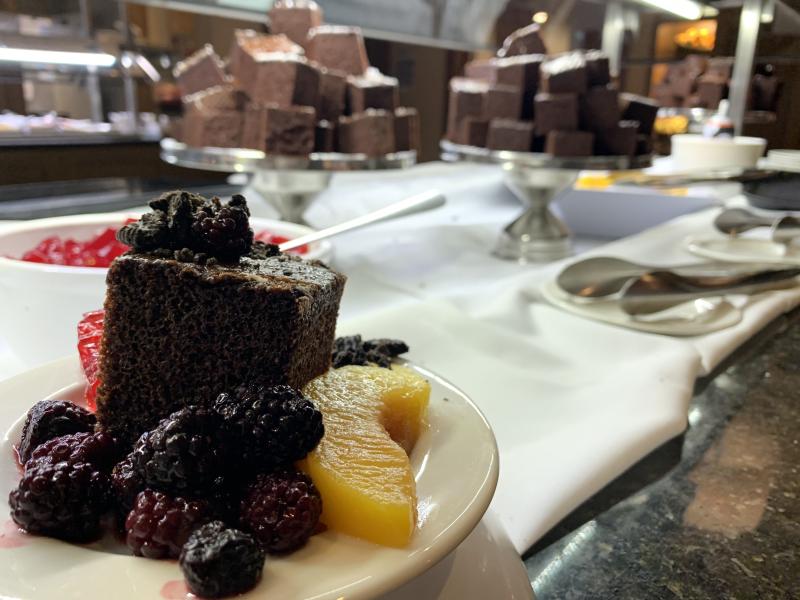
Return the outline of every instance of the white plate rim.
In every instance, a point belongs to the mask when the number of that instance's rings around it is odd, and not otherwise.
[[[406,364],[430,380],[433,388],[440,384],[452,396],[463,402],[487,436],[483,443],[490,442],[491,455],[487,457],[486,471],[480,488],[474,491],[466,509],[446,528],[447,542],[415,550],[415,558],[393,572],[380,578],[372,577],[365,581],[354,582],[345,589],[339,588],[323,594],[301,597],[310,600],[332,600],[343,596],[351,600],[366,600],[391,591],[425,572],[444,558],[462,542],[481,520],[494,494],[499,474],[498,452],[494,435],[484,416],[466,394],[455,386],[423,367],[409,363]],[[13,441],[8,438],[8,433],[23,416],[29,405],[39,399],[55,395],[75,386],[80,380],[81,374],[77,354],[54,361],[0,382],[0,397],[24,396],[26,406],[20,406],[18,402],[0,404],[0,423],[3,427],[2,448],[6,448]],[[256,599],[275,597],[269,589],[264,589],[263,596],[257,588],[246,596]],[[51,539],[35,537],[33,543],[64,544]],[[381,546],[370,545],[370,551],[394,551]],[[3,581],[0,577],[0,597],[4,598]],[[0,549],[0,558],[7,552],[13,552],[13,549]],[[7,521],[7,514],[0,514],[0,523]],[[146,561],[150,563],[167,564],[171,561]],[[98,598],[90,594],[70,597]],[[176,570],[173,579],[180,578],[180,572]],[[120,556],[138,561],[147,559]],[[2,460],[8,460],[8,453],[4,452]],[[431,402],[436,401],[432,390]],[[1,510],[8,510],[4,503]],[[71,545],[64,545],[67,552]],[[18,596],[8,596],[9,600]]]

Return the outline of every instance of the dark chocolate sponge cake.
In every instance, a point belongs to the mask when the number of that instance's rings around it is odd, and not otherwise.
[[[210,405],[220,393],[244,383],[287,384],[298,388],[329,369],[337,315],[345,278],[317,261],[307,261],[279,253],[276,248],[252,242],[252,232],[241,219],[247,212],[245,200],[237,196],[227,205],[183,192],[174,192],[151,203],[155,210],[119,233],[120,239],[135,246],[133,250],[115,260],[108,273],[105,307],[105,326],[100,362],[97,416],[102,425],[128,440],[134,440],[168,414],[190,404]],[[231,249],[247,252],[237,257]]]

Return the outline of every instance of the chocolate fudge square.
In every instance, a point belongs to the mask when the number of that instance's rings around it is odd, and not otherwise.
[[[636,146],[635,153],[637,156],[646,155],[652,154],[653,150],[653,143],[651,135],[646,135],[639,133],[636,138]]]
[[[716,109],[722,99],[728,98],[728,85],[727,80],[717,76],[703,76],[698,80],[697,95],[704,106],[710,109]]]
[[[245,52],[241,61],[244,69],[252,70],[253,76],[239,83],[253,102],[264,104],[272,104],[282,107],[296,105],[316,107],[318,103],[320,83],[320,72],[303,57],[294,55],[265,53],[252,55]]]
[[[540,34],[540,29],[539,25],[533,23],[525,27],[518,29],[505,38],[504,43],[497,53],[498,57],[508,57],[521,55],[540,54],[547,54],[546,48]]]
[[[346,73],[325,68],[326,67],[319,67],[320,79],[318,107],[317,108],[319,118],[330,121],[335,123],[341,115],[345,114],[346,107],[347,85],[347,77]]]
[[[369,66],[363,38],[360,28],[354,27],[327,25],[322,25],[309,30],[307,53],[310,59],[315,61],[325,67],[345,72],[349,75],[363,75]]]
[[[104,331],[99,367],[102,380],[97,397],[98,422],[129,443],[173,411],[191,404],[210,406],[218,395],[248,381],[268,385],[284,384],[299,388],[329,369],[337,316],[345,278],[316,261],[305,261],[285,255],[259,259],[244,256],[234,265],[188,263],[147,253],[130,252],[116,259],[108,271]]]
[[[508,119],[494,119],[489,122],[486,147],[490,149],[497,150],[505,150],[522,152],[526,152],[530,151],[532,144],[534,127],[532,122]]]
[[[335,152],[336,148],[336,133],[334,124],[326,120],[321,120],[316,123],[315,128],[314,152],[319,152],[326,153]]]
[[[716,76],[722,79],[731,80],[734,62],[734,58],[724,57],[714,57],[709,59],[705,74]]]
[[[534,118],[534,98],[539,89],[540,69],[546,57],[536,54],[494,59],[492,63],[494,73],[490,80],[494,84],[511,86],[523,90],[522,118],[528,120]]]
[[[212,87],[184,98],[185,104],[185,111],[181,129],[182,141],[192,147],[210,147],[233,148],[242,146],[243,117],[242,110],[245,99],[244,94],[236,90],[230,85]]]
[[[350,114],[362,112],[369,108],[393,111],[399,106],[399,85],[397,79],[373,72],[365,76],[349,77],[347,83],[347,95]]]
[[[609,58],[605,53],[597,50],[592,50],[585,53],[585,60],[587,76],[587,82],[590,87],[595,86],[604,86],[611,83]]]
[[[535,96],[535,134],[541,137],[554,130],[564,131],[577,130],[579,123],[579,109],[578,96],[574,94],[558,94],[540,93]]]
[[[620,121],[616,127],[596,132],[595,139],[595,153],[600,155],[621,156],[632,156],[636,152],[639,123],[635,121]]]
[[[458,139],[457,143],[478,147],[486,147],[489,127],[489,121],[485,119],[481,119],[468,117],[461,122]]]
[[[594,134],[590,132],[580,131],[550,131],[546,137],[544,151],[552,156],[563,157],[582,157],[591,156],[593,152],[594,140]]]
[[[459,144],[459,135],[461,122],[468,117],[482,118],[484,103],[484,98],[489,89],[489,82],[457,77],[452,79],[449,84],[448,116],[446,137],[452,141]]]
[[[280,107],[275,104],[265,106],[254,106],[247,110],[245,121],[245,129],[246,147],[261,150],[268,154],[281,155],[294,155],[301,156],[309,154],[314,150],[315,138],[315,112],[313,108],[296,106],[286,107]]]
[[[651,135],[659,107],[658,103],[649,98],[628,93],[620,93],[621,117],[624,120],[639,121],[639,133],[647,135]]]
[[[339,117],[339,148],[340,152],[363,154],[373,157],[382,156],[394,152],[396,147],[394,132],[393,114],[383,110],[368,109],[368,111],[347,117]]]
[[[245,30],[239,29],[234,32],[234,41],[229,54],[228,69],[237,82],[243,82],[253,78],[255,74],[253,60],[245,61],[245,54],[276,53],[301,55],[305,52],[302,47],[294,43],[286,36],[282,34],[272,35],[259,33],[253,30]]]
[[[500,85],[491,85],[484,96],[483,118],[490,120],[498,118],[505,119],[520,119],[522,112],[522,105],[523,97],[522,90],[516,87]]]
[[[585,57],[581,52],[568,52],[546,60],[541,66],[541,83],[542,91],[553,94],[566,93],[584,94],[587,90],[588,80]]]
[[[589,88],[585,95],[580,97],[580,128],[587,131],[592,131],[606,129],[614,127],[620,119],[619,99],[617,91],[609,86],[597,86]]]
[[[309,30],[322,24],[323,20],[323,13],[319,6],[312,0],[276,0],[269,11],[270,31],[275,34],[284,34],[291,40],[302,47],[307,48]]]
[[[394,111],[394,126],[396,151],[420,151],[420,124],[418,111],[414,108],[400,107]]]
[[[475,59],[465,64],[464,73],[465,77],[473,79],[477,79],[487,81],[493,80],[495,67],[494,68],[492,59]]]
[[[225,73],[223,62],[216,53],[211,45],[207,44],[205,46],[175,66],[173,73],[179,89],[182,96],[186,96],[214,87],[227,84],[228,79]]]

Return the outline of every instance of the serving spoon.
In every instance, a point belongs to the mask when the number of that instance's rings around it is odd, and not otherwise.
[[[600,256],[576,262],[563,269],[556,279],[558,286],[569,294],[588,300],[596,300],[611,299],[620,293],[627,282],[651,272],[668,271],[680,276],[701,276],[718,277],[776,269],[774,265],[742,264],[718,262],[710,262],[672,266],[668,267],[648,265],[614,257]]]
[[[780,244],[788,244],[800,235],[800,219],[793,216],[785,216],[778,218],[761,216],[742,208],[730,208],[722,211],[714,220],[714,226],[723,233],[735,235],[760,227],[769,227],[771,231],[771,240]]]
[[[333,226],[298,237],[279,244],[279,248],[282,252],[289,250],[378,222],[423,212],[443,206],[446,202],[445,197],[439,192],[435,190],[428,190],[353,219],[348,220]]]

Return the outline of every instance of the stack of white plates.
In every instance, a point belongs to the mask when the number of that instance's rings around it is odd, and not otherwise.
[[[766,157],[762,162],[761,166],[765,168],[793,172],[800,172],[800,150],[779,149],[781,150],[769,150]]]

